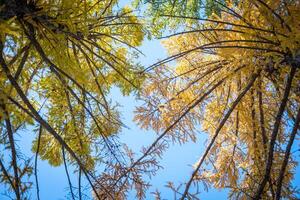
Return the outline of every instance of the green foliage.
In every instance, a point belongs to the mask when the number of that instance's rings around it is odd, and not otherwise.
[[[208,0],[204,1],[198,0],[161,0],[147,1],[135,0],[134,5],[135,7],[146,8],[146,15],[149,19],[151,33],[156,36],[161,36],[163,32],[174,31],[178,29],[182,29],[186,25],[191,26],[195,24],[195,20],[192,18],[206,18],[214,14],[219,15],[220,17],[222,11],[226,10],[226,8],[229,2],[222,0],[217,1],[215,0]],[[234,4],[238,4],[238,0],[234,0]]]

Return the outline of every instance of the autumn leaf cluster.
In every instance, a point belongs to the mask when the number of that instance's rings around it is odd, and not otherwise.
[[[54,166],[64,165],[68,180],[71,198],[76,199],[76,192],[81,200],[81,186],[74,192],[68,169],[72,166],[79,175],[80,184],[82,173],[90,184],[95,199],[126,199],[129,191],[135,189],[137,198],[143,199],[150,185],[144,175],[153,176],[160,168],[159,161],[167,147],[172,143],[194,142],[203,137],[208,137],[205,152],[190,152],[201,156],[195,162],[191,173],[179,188],[170,183],[168,187],[181,199],[197,199],[203,185],[230,189],[229,199],[296,199],[298,194],[292,183],[298,161],[291,151],[299,130],[300,114],[300,23],[300,2],[296,0],[255,0],[221,1],[209,0],[205,2],[192,0],[141,1],[133,1],[137,8],[141,8],[148,19],[142,18],[130,7],[119,8],[117,0],[94,1],[90,0],[0,0],[0,113],[1,137],[0,144],[11,156],[9,162],[1,152],[0,161],[0,184],[7,185],[8,193],[19,199],[26,199],[31,188],[30,175],[35,174],[35,187],[39,195],[37,167],[38,157]],[[138,158],[128,147],[121,145],[117,138],[123,124],[117,107],[110,98],[110,90],[115,87],[119,87],[123,95],[135,94],[144,104],[136,108],[134,121],[143,129],[153,129],[158,136],[149,146],[142,149],[142,156]],[[146,33],[151,36],[159,36],[170,56],[149,66],[141,66],[138,61],[141,52],[137,47],[141,45]],[[31,146],[35,157],[34,164],[30,159],[24,158],[17,144],[16,135],[29,127],[37,134]],[[197,190],[193,194],[191,186],[196,186]],[[103,171],[97,171],[100,165]],[[159,191],[155,195],[160,199]]]

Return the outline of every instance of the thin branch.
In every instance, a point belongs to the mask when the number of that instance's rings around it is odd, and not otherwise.
[[[257,74],[253,74],[249,82],[242,92],[239,95],[233,103],[232,105],[223,118],[215,132],[214,136],[212,137],[211,141],[206,149],[206,150],[201,159],[197,165],[196,169],[193,172],[191,177],[186,185],[185,190],[181,198],[181,200],[184,200],[188,194],[189,189],[194,178],[198,172],[214,143],[222,128],[230,116],[232,112],[239,103],[246,93],[247,93],[254,83],[256,79],[259,75],[259,73],[255,73]]]
[[[262,85],[261,80],[258,84],[258,88],[259,86],[257,93],[258,97],[259,109],[259,114],[260,126],[262,137],[263,145],[265,152],[264,150],[264,155],[268,154],[267,153],[267,145],[268,139],[266,134],[265,125],[264,119],[265,119],[263,107],[262,92]]]
[[[289,94],[292,86],[292,81],[294,76],[296,72],[296,68],[295,66],[291,66],[291,70],[287,80],[286,86],[284,90],[284,94],[279,107],[276,118],[275,119],[274,127],[271,135],[269,148],[268,157],[265,170],[265,174],[263,179],[257,190],[255,197],[252,199],[257,200],[261,199],[261,196],[264,190],[266,184],[270,178],[271,170],[273,162],[274,148],[279,129],[281,124],[281,120],[287,103],[288,101]]]
[[[240,46],[236,45],[220,46],[215,46],[218,44],[233,42],[238,42],[238,41],[242,42],[245,40],[223,40],[225,41],[221,41],[213,42],[196,47],[179,53],[175,54],[164,59],[149,66],[142,71],[142,73],[152,70],[157,67],[168,62],[170,62],[174,60],[184,56],[198,50],[215,49],[228,48],[245,49],[262,51],[271,52],[282,54],[284,55],[284,52],[282,52],[278,50],[274,50],[267,48],[262,48],[254,46]]]
[[[21,199],[21,195],[20,190],[21,184],[18,171],[17,156],[17,154],[15,146],[15,140],[13,134],[13,129],[11,123],[9,114],[6,109],[6,106],[3,104],[0,105],[1,106],[6,116],[5,121],[7,131],[10,145],[12,160],[12,165],[14,173],[14,185],[16,193],[16,199],[19,200]],[[0,47],[1,51],[2,53],[2,49]]]
[[[62,147],[62,153],[64,166],[68,181],[69,188],[71,193],[72,199],[75,200],[75,195],[74,195],[72,183],[70,177],[67,166],[66,160],[64,147]]]
[[[25,52],[29,50],[30,44],[26,45],[18,52],[20,53],[18,53],[12,58],[8,64],[9,67],[14,64],[21,55]]]
[[[280,200],[281,199],[281,195],[282,185],[286,168],[287,167],[290,155],[290,153],[295,137],[298,131],[299,126],[300,122],[300,105],[298,111],[297,115],[292,132],[287,146],[286,149],[284,158],[280,171],[279,176],[277,182],[276,199],[276,200]]]
[[[40,125],[38,138],[37,149],[35,156],[35,162],[34,171],[36,184],[37,198],[39,200],[40,200],[39,189],[38,175],[37,172],[38,156],[40,147],[40,143],[42,131],[42,126]]]
[[[29,49],[30,45],[25,51],[23,56],[19,64],[16,72],[14,76],[14,77],[17,81],[25,65],[25,63],[28,57],[29,53]]]
[[[7,178],[7,179],[15,193],[16,195],[17,193],[17,191],[13,182],[11,179],[11,178],[6,169],[1,159],[0,160],[0,164],[1,170],[3,173],[5,178]]]
[[[270,11],[271,11],[274,16],[279,19],[282,25],[284,24],[288,30],[290,32],[291,32],[291,28],[290,27],[280,15],[275,12],[272,8],[263,1],[261,0],[256,0],[265,7]]]
[[[81,168],[79,168],[78,179],[78,190],[79,200],[82,200],[81,183],[81,172],[82,172]]]
[[[216,23],[229,25],[233,26],[240,27],[248,29],[256,30],[268,33],[271,33],[275,35],[277,34],[282,36],[287,37],[287,36],[281,33],[276,32],[273,30],[262,29],[262,28],[251,26],[247,26],[245,25],[232,23],[224,21],[208,19],[195,17],[182,16],[162,15],[160,16],[166,17],[181,18],[186,19],[190,19],[202,21],[206,21]]]

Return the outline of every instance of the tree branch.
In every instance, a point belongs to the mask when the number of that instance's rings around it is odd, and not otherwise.
[[[244,96],[252,86],[259,75],[259,73],[255,73],[257,74],[253,74],[249,82],[242,92],[241,92],[225,115],[217,128],[214,135],[211,140],[211,141],[206,149],[206,150],[201,159],[197,165],[196,169],[193,172],[191,177],[186,185],[185,190],[181,198],[179,199],[184,200],[188,194],[189,189],[194,178],[198,172],[214,143],[222,128],[225,124],[227,120],[230,116],[232,112],[239,103]]]
[[[281,195],[282,185],[286,168],[288,164],[289,156],[290,158],[290,153],[295,137],[298,131],[299,126],[300,122],[300,105],[298,111],[297,115],[292,132],[287,146],[286,149],[284,158],[280,171],[279,176],[277,182],[276,199],[276,200],[280,200],[281,199]]]
[[[291,66],[291,70],[287,80],[286,86],[284,90],[284,94],[279,107],[276,118],[275,119],[274,127],[271,135],[269,148],[268,157],[265,169],[265,174],[263,179],[257,190],[255,197],[252,199],[257,200],[261,199],[261,196],[264,190],[266,184],[270,178],[271,170],[273,162],[273,158],[275,142],[277,137],[281,122],[282,116],[284,112],[286,105],[288,101],[289,94],[292,86],[292,81],[294,76],[296,72],[296,68],[295,66]]]

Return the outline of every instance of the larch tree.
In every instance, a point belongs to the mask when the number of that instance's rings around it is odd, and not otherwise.
[[[14,199],[28,199],[36,187],[37,199],[39,199],[38,170],[37,156],[55,166],[64,165],[68,179],[71,199],[82,199],[81,182],[81,176],[85,176],[91,187],[96,198],[100,200],[113,195],[100,184],[96,184],[98,176],[103,172],[97,173],[95,169],[100,165],[105,169],[117,163],[121,166],[124,161],[124,152],[116,141],[116,135],[122,127],[119,113],[116,107],[108,97],[109,92],[112,87],[119,87],[125,95],[138,89],[143,79],[140,66],[134,61],[139,53],[136,47],[140,45],[144,36],[141,23],[129,7],[119,8],[115,0],[96,1],[92,0],[0,0],[0,9],[0,121],[1,127],[0,184],[7,186],[7,195]],[[34,162],[23,156],[22,151],[18,146],[18,135],[26,138],[26,131],[21,130],[35,131],[36,135],[32,148],[36,155]],[[78,172],[79,176],[78,187],[70,181],[69,168],[70,166]],[[28,178],[34,173],[36,182],[34,188]]]
[[[171,141],[182,143],[202,137],[201,130],[209,135],[205,150],[195,162],[192,173],[181,187],[169,186],[182,199],[197,199],[199,190],[191,189],[192,184],[198,187],[208,185],[218,188],[230,188],[229,199],[296,199],[297,191],[291,183],[294,175],[297,162],[291,150],[296,137],[299,132],[300,112],[300,39],[300,2],[296,0],[271,0],[267,1],[257,0],[242,0],[240,1],[214,1],[218,6],[217,11],[208,16],[183,15],[166,15],[159,9],[158,15],[167,21],[175,19],[186,20],[176,33],[166,36],[163,42],[169,53],[169,57],[147,68],[146,71],[151,72],[141,93],[141,98],[146,104],[137,108],[135,119],[143,129],[153,128],[158,134],[157,139],[144,151],[144,155],[134,163],[141,163],[144,159],[161,156],[162,152]],[[171,1],[173,10],[182,6],[175,1]]]
[[[292,148],[299,130],[300,116],[300,23],[300,0],[209,0],[205,1],[181,0],[149,1],[149,13],[153,24],[151,30],[145,30],[141,22],[129,7],[119,9],[117,0],[0,0],[0,134],[1,153],[0,158],[0,184],[6,186],[8,196],[18,200],[29,199],[34,189],[39,200],[38,157],[48,161],[52,166],[64,166],[69,186],[70,199],[83,199],[82,176],[89,183],[95,199],[126,199],[130,190],[136,189],[136,198],[144,199],[149,185],[144,175],[153,176],[160,168],[159,159],[172,142],[184,143],[197,140],[206,133],[207,141],[205,150],[199,157],[185,183],[178,187],[171,183],[167,185],[181,199],[199,199],[200,187],[230,188],[229,199],[297,199],[297,188],[293,187],[292,182],[297,164]],[[155,130],[158,135],[151,145],[142,149],[143,155],[136,159],[135,152],[117,142],[117,134],[123,126],[117,108],[109,98],[111,87],[119,87],[124,95],[136,90],[145,104],[137,108],[135,120],[142,128]],[[139,51],[136,47],[141,44],[145,31],[152,31],[152,35],[170,34],[164,38],[163,42],[170,56],[144,69],[136,63]],[[27,130],[35,132],[32,150],[35,155],[34,160],[24,157],[18,144],[18,135],[24,138]],[[71,181],[70,169],[79,174],[77,186]],[[33,174],[35,178],[34,184],[30,178]],[[158,191],[155,198],[161,199]]]

